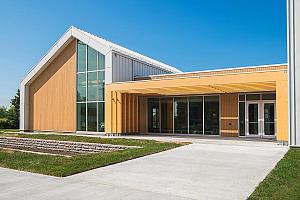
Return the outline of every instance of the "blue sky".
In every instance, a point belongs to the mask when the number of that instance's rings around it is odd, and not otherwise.
[[[1,44],[0,53],[0,105],[8,106],[10,100],[14,95],[19,84],[31,67],[37,63],[40,59],[71,25],[75,26],[128,48],[178,68],[183,71],[187,71],[244,66],[279,63],[286,63],[286,5],[285,0],[216,0],[212,1],[202,0],[195,1],[189,0],[136,0],[94,1],[38,0],[18,1],[10,0],[8,1],[0,1],[0,40]]]

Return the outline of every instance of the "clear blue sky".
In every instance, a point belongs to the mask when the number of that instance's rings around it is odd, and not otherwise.
[[[38,0],[18,1],[10,0],[8,1],[0,1],[0,40],[1,44],[0,53],[0,105],[8,105],[20,82],[32,66],[36,64],[40,59],[71,25],[75,26],[111,41],[178,68],[183,71],[187,71],[266,64],[281,63],[286,63],[286,5],[285,0],[216,0],[212,1],[204,0],[193,1],[185,0],[136,0],[94,1]]]

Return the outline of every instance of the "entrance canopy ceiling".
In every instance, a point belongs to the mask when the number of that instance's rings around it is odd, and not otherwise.
[[[256,92],[269,91],[276,91],[276,82],[287,78],[287,72],[286,65],[279,65],[279,66],[252,68],[238,69],[238,73],[236,69],[228,70],[213,71],[213,73],[201,72],[184,73],[171,75],[164,75],[148,77],[147,80],[143,80],[126,82],[114,83],[106,86],[106,91],[117,91],[121,93],[133,93],[143,95],[177,95],[200,94],[230,93]]]

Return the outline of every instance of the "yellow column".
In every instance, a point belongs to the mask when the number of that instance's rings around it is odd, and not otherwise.
[[[111,96],[112,92],[110,91],[106,91],[105,94],[105,133],[110,134],[108,133],[112,133],[112,126],[111,128],[112,122],[112,112],[111,108],[112,102],[112,94]]]
[[[277,131],[277,140],[282,141],[288,141],[288,81],[286,80],[279,80],[277,81],[276,82],[276,105]]]
[[[122,134],[122,105],[123,103],[122,98],[122,94],[120,92],[116,92],[117,101],[116,102],[116,132],[120,134],[121,132]]]

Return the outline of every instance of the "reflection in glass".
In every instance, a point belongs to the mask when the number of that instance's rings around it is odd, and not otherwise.
[[[188,133],[188,111],[187,98],[185,97],[175,97],[174,100],[174,132],[177,133]]]
[[[264,106],[264,129],[265,135],[275,135],[275,114],[274,107],[275,109],[274,103],[265,103]]]
[[[81,102],[86,101],[86,74],[84,73],[80,73],[78,74],[77,75],[77,102]]]
[[[100,101],[104,101],[105,84],[105,71],[99,71],[98,74],[98,100]]]
[[[260,94],[246,94],[246,100],[249,101],[256,100],[260,100]]]
[[[103,54],[99,53],[98,54],[98,70],[102,70],[105,69],[105,56]]]
[[[239,135],[241,136],[245,136],[245,102],[239,102]]]
[[[160,115],[159,110],[159,99],[157,98],[149,98],[148,101],[148,131],[151,133],[155,133],[160,132],[160,128],[159,115]]]
[[[83,43],[79,41],[78,40],[77,49],[77,72],[85,72],[86,70],[86,45]]]
[[[97,51],[92,48],[88,46],[88,60],[87,65],[88,71],[93,71],[97,70]]]
[[[190,133],[193,134],[203,134],[203,97],[201,96],[197,97],[190,97],[189,100],[189,125]]]
[[[90,101],[96,101],[97,99],[97,72],[90,72],[92,73],[88,73],[88,96],[87,100]]]
[[[84,103],[77,103],[77,130],[80,131],[86,131],[86,104]]]
[[[209,135],[219,135],[219,96],[205,96],[204,99],[204,123],[205,125],[204,130],[204,134]]]
[[[87,106],[87,130],[90,131],[97,131],[97,103],[88,103]]]
[[[249,104],[248,107],[248,111],[249,127],[249,134],[252,135],[258,135],[258,104]]]
[[[162,133],[173,133],[173,98],[161,98],[161,129]]]
[[[104,122],[105,112],[104,102],[99,102],[98,105],[98,132],[104,132],[105,130],[105,126]]]
[[[276,94],[274,93],[266,93],[262,94],[262,100],[276,100]]]

